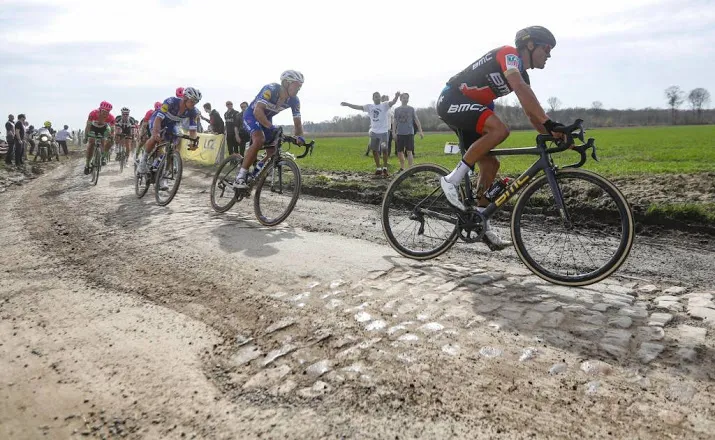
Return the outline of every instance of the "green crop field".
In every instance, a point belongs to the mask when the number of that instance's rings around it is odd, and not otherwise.
[[[616,176],[665,173],[694,173],[715,171],[715,125],[701,126],[649,127],[606,129],[587,130],[586,137],[595,137],[600,163],[590,159],[584,167],[607,176]],[[300,160],[301,168],[329,171],[374,172],[374,163],[372,156],[364,157],[368,140],[366,135],[359,137],[337,137],[317,138],[313,155]],[[456,142],[456,134],[427,134],[423,140],[416,136],[416,163],[437,163],[451,169],[459,161],[459,155],[449,155],[444,153],[445,142]],[[501,157],[502,166],[501,172],[507,174],[518,174],[526,169],[534,160],[535,156]],[[536,131],[514,131],[500,147],[525,147],[534,145]],[[577,153],[567,151],[553,156],[557,164],[567,164],[577,160]],[[391,173],[399,169],[399,163],[394,151],[389,161]]]

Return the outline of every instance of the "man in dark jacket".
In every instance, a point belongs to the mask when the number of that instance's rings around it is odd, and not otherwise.
[[[239,124],[242,125],[242,119],[240,113],[234,109],[232,101],[227,101],[226,104],[227,110],[224,115],[226,128],[225,127],[226,135],[226,140],[229,156],[238,153],[239,149]]]

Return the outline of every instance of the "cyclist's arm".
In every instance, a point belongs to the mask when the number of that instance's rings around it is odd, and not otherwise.
[[[523,79],[521,75],[518,71],[511,71],[506,74],[510,88],[514,91],[525,113],[536,130],[542,133],[548,133],[542,124],[550,119],[544,111],[532,89]]]
[[[254,112],[253,112],[256,119],[260,124],[267,128],[272,128],[273,124],[270,122],[265,114],[266,105],[262,102],[258,102],[255,107]]]
[[[297,116],[299,117],[294,117],[293,122],[294,120],[294,132],[295,136],[303,136],[304,132],[303,131],[302,121],[301,117]]]
[[[364,106],[361,106],[352,104],[345,102],[341,102],[341,106],[345,106],[356,110],[363,111],[364,111]]]
[[[84,138],[86,139],[88,136],[90,126],[91,122],[90,119],[88,119],[86,125],[84,133]]]

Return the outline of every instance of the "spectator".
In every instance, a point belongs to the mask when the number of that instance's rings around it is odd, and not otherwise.
[[[239,151],[241,155],[243,155],[247,144],[250,142],[250,133],[246,129],[243,123],[243,116],[249,104],[245,101],[240,104],[241,111],[239,114],[240,118],[237,123],[239,128]]]
[[[15,165],[18,166],[22,165],[24,152],[25,128],[24,123],[26,119],[24,114],[18,114],[18,120],[15,124],[14,128],[14,144],[12,150],[8,150],[8,154],[6,157],[6,163],[11,164],[13,154],[15,159]],[[10,161],[7,159],[10,158]]]
[[[210,119],[202,118],[206,121],[210,123],[208,131],[218,134],[223,134],[225,130],[224,122],[220,115],[218,111],[212,108],[211,104],[207,102],[203,106],[204,110],[209,114]]]
[[[227,110],[224,115],[226,130],[226,140],[229,156],[238,153],[239,141],[239,129],[237,122],[240,118],[240,113],[236,110],[235,110],[231,101],[227,101],[226,106]]]
[[[68,156],[68,151],[67,140],[73,140],[68,130],[68,125],[64,125],[64,129],[60,130],[56,135],[55,139],[63,151],[65,156]]]
[[[400,164],[400,172],[404,170],[405,154],[406,152],[409,166],[410,168],[413,164],[415,125],[418,128],[421,139],[424,137],[420,122],[417,116],[414,108],[408,105],[409,99],[409,94],[405,93],[400,96],[401,104],[394,111],[394,116],[395,124],[393,128],[393,132],[396,140],[396,150]]]
[[[388,142],[388,156],[391,155],[391,149],[393,141],[393,132],[392,134],[394,123],[394,111],[391,109],[389,112],[389,119]],[[385,102],[389,101],[388,95],[381,95],[381,102]],[[365,156],[368,156],[370,151],[370,143],[368,142],[366,151]]]
[[[396,103],[400,95],[400,91],[396,93],[392,101],[386,102],[381,102],[381,96],[378,91],[373,94],[373,104],[368,104],[361,106],[350,104],[342,101],[340,105],[367,112],[370,117],[370,129],[369,133],[370,141],[370,147],[372,151],[376,166],[376,171],[374,175],[388,177],[388,151],[389,113],[390,108]],[[381,152],[383,159],[383,167],[380,169],[380,156]]]
[[[32,138],[36,131],[34,127],[34,125],[29,125],[26,130],[26,138],[28,142],[30,145],[29,154],[32,155],[34,150],[36,146],[35,142]],[[25,153],[25,159],[27,159],[27,155]]]
[[[12,159],[11,159],[13,151],[14,144],[15,128],[15,124],[14,115],[10,114],[8,116],[8,120],[5,125],[6,133],[6,139],[8,147],[5,159],[6,164],[12,164]]]

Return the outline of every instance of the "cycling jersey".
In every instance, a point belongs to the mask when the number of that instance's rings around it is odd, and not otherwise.
[[[272,122],[272,117],[285,109],[290,107],[294,118],[300,118],[300,101],[297,97],[290,97],[283,102],[279,102],[280,94],[280,84],[276,83],[272,83],[264,86],[243,114],[243,120],[244,128],[251,134],[259,129],[265,132],[267,142],[272,136],[273,130],[267,132],[267,128],[262,126],[255,118],[254,111],[258,103],[263,103],[266,107],[264,111],[268,120]]]
[[[151,119],[153,121],[157,118],[165,120],[165,126],[181,123],[181,119],[189,119],[189,130],[196,130],[198,121],[198,113],[195,107],[191,109],[186,108],[182,114],[179,114],[180,103],[182,99],[175,97],[170,97],[165,100],[162,105],[153,115]]]
[[[481,135],[486,121],[493,113],[495,99],[506,95],[512,92],[507,79],[507,75],[515,73],[520,74],[526,83],[530,83],[528,74],[516,49],[510,46],[502,46],[487,53],[472,64],[451,78],[443,89],[437,101],[437,111],[440,118],[458,134],[461,146],[466,149]]]
[[[523,63],[516,49],[510,46],[502,46],[491,51],[454,76],[447,82],[448,86],[456,88],[465,96],[482,105],[487,105],[499,97],[504,96],[512,92],[506,77],[511,72],[520,73],[526,84],[530,83],[528,74],[524,68]]]
[[[155,110],[152,109],[152,110],[147,111],[147,112],[144,117],[142,121],[143,122],[149,122],[149,121]]]
[[[137,124],[137,120],[130,116],[124,119],[124,116],[120,116],[115,119],[115,125],[119,129],[117,134],[120,134],[124,136],[132,136],[132,131]]]
[[[101,117],[99,109],[96,109],[89,113],[88,119],[91,125],[98,128],[103,128],[109,125],[114,125],[115,121],[114,116],[109,112],[105,118]]]
[[[99,109],[95,109],[90,113],[88,118],[90,125],[87,137],[96,138],[105,138],[111,136],[111,128],[115,122],[114,116],[110,113],[104,118],[101,117]]]
[[[149,129],[151,133],[155,123],[163,121],[163,127],[165,128],[164,137],[165,140],[172,140],[172,136],[177,136],[179,133],[179,129],[182,119],[188,119],[189,125],[188,130],[196,130],[198,122],[198,113],[196,108],[186,108],[182,114],[179,113],[181,98],[171,97],[166,99],[160,108],[153,113],[149,121]]]

